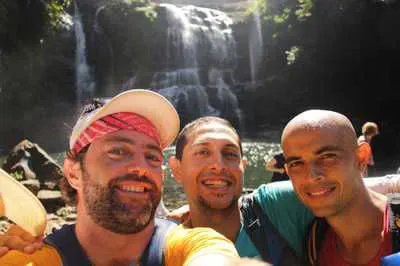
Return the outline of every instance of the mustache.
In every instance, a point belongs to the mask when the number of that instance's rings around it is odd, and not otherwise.
[[[112,187],[116,187],[118,182],[125,181],[136,181],[146,183],[150,185],[154,191],[157,187],[154,181],[147,176],[146,175],[130,174],[126,174],[128,175],[119,176],[111,180],[109,186]]]
[[[219,171],[209,171],[205,172],[200,176],[205,177],[214,176],[218,175],[216,176],[221,176],[229,178],[233,178],[233,175],[227,171],[226,170],[223,170]]]

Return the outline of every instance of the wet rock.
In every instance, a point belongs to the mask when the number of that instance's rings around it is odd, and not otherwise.
[[[47,212],[49,213],[53,213],[55,212],[62,207],[65,206],[65,202],[62,198],[61,193],[60,191],[44,190],[40,190],[37,195],[37,196],[44,206]]]
[[[49,181],[56,181],[61,178],[63,174],[62,169],[50,155],[37,144],[33,143],[26,139],[16,145],[11,151],[8,155],[7,159],[2,167],[6,172],[11,173],[16,173],[21,176],[21,178],[26,180],[31,179],[38,179],[42,183]]]
[[[26,187],[35,195],[37,195],[40,189],[40,184],[39,180],[24,180],[20,182]]]

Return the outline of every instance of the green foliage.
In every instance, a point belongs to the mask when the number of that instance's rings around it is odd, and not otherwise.
[[[298,2],[298,8],[295,12],[295,14],[298,20],[300,21],[304,21],[309,17],[312,15],[311,11],[313,7],[313,1],[311,0],[297,0]]]
[[[12,172],[14,173],[10,173],[10,177],[11,176],[18,181],[20,181],[24,180],[24,178],[23,173],[19,172]]]
[[[296,59],[299,55],[301,51],[301,48],[298,46],[292,46],[289,50],[285,51],[287,63],[287,65],[292,65],[295,61]]]
[[[53,29],[59,29],[63,26],[64,22],[64,18],[66,14],[65,9],[70,6],[71,2],[71,0],[60,1],[54,0],[48,0],[46,3],[46,7],[48,14],[49,18],[49,22]]]
[[[157,19],[156,5],[152,3],[149,3],[145,0],[128,0],[124,2],[117,0],[111,0],[108,4],[111,8],[117,9],[126,16],[132,15],[134,13],[142,13],[152,22],[153,22]],[[133,9],[132,6],[136,6]]]
[[[284,8],[282,13],[281,14],[277,14],[272,16],[272,20],[277,24],[281,24],[287,22],[287,21],[289,18],[291,11],[291,9],[289,8]]]

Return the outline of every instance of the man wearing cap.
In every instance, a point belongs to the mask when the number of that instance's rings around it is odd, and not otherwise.
[[[193,263],[204,264],[212,260],[214,265],[223,265],[225,259],[237,256],[233,244],[224,237],[211,229],[204,228],[188,229],[182,226],[171,228],[170,222],[154,218],[154,212],[161,198],[163,180],[161,167],[163,158],[161,151],[173,141],[179,128],[179,117],[172,105],[160,95],[147,90],[131,90],[123,93],[106,102],[97,101],[86,106],[74,128],[70,140],[70,149],[64,163],[65,180],[62,185],[64,196],[71,202],[77,202],[77,219],[75,225],[68,225],[46,237],[44,246],[30,255],[12,250],[0,259],[0,265],[91,265],[155,265],[156,256],[163,255],[164,265],[189,265]],[[158,241],[165,237],[165,245]],[[163,253],[157,252],[161,249]]]

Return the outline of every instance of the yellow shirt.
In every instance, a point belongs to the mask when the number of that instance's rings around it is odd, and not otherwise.
[[[191,228],[185,227],[181,224],[174,229],[167,237],[164,253],[166,266],[178,266],[187,265],[194,258],[206,254],[220,254],[237,257],[238,255],[235,247],[233,243],[221,234],[210,228],[203,227]]]
[[[164,253],[165,259],[165,266],[178,266],[187,265],[195,257],[205,254],[215,253],[230,256],[238,256],[233,243],[223,236],[212,229],[208,228],[193,228],[195,229],[186,228],[182,225],[179,225],[171,231],[167,237]],[[16,251],[11,251],[2,257],[0,257],[0,266],[62,266],[62,261],[60,255],[54,247],[45,244],[42,248],[31,255]]]

